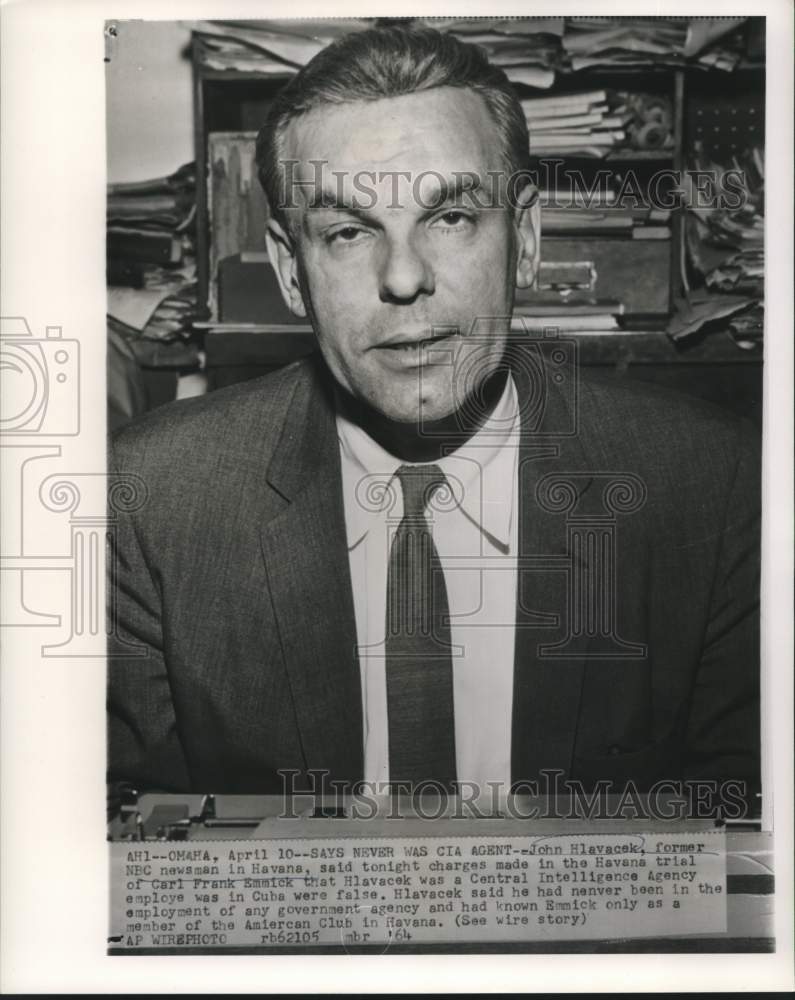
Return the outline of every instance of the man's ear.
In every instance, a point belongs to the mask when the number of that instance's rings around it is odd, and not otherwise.
[[[533,184],[527,184],[518,195],[517,204],[514,210],[514,224],[517,232],[518,246],[516,277],[516,285],[520,288],[530,288],[536,286],[539,269],[540,257],[541,209],[537,190]]]
[[[283,298],[287,306],[296,316],[306,317],[307,313],[301,292],[298,277],[298,262],[294,243],[280,223],[274,219],[269,219],[266,227],[265,240],[269,260],[273,266]]]

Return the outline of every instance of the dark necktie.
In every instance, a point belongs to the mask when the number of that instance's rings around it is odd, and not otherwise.
[[[454,792],[456,774],[452,663],[448,601],[443,571],[425,515],[425,508],[438,488],[450,489],[441,470],[435,465],[411,466],[403,465],[396,473],[403,490],[404,514],[392,541],[388,568],[386,622],[386,662],[390,782],[416,787],[420,782],[434,782]]]

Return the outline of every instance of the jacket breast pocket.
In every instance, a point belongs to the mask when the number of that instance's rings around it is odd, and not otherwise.
[[[619,793],[630,784],[639,791],[646,791],[657,782],[665,780],[675,782],[682,779],[682,745],[681,734],[676,727],[657,741],[638,747],[624,747],[617,745],[595,747],[593,753],[584,747],[576,753],[572,762],[571,778],[586,788],[592,788],[601,782],[607,782]]]

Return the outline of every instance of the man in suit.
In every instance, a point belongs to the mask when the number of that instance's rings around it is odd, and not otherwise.
[[[379,27],[347,37],[319,54],[281,94],[258,141],[257,164],[273,212],[268,222],[268,250],[289,308],[312,321],[320,352],[271,375],[154,411],[116,435],[111,470],[145,485],[146,503],[116,520],[116,614],[110,664],[110,779],[145,789],[264,793],[312,783],[314,771],[351,789],[361,782],[515,787],[551,772],[588,790],[605,781],[613,790],[690,779],[758,783],[758,452],[752,431],[705,404],[642,387],[581,377],[562,343],[509,334],[514,289],[533,286],[540,256],[539,208],[527,176],[528,142],[524,116],[504,75],[476,49],[436,32]]]

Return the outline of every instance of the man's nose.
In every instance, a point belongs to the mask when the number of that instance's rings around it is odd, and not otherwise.
[[[430,262],[417,241],[404,237],[390,239],[385,246],[379,277],[379,292],[382,301],[411,301],[421,294],[432,294],[435,287],[433,270]]]

